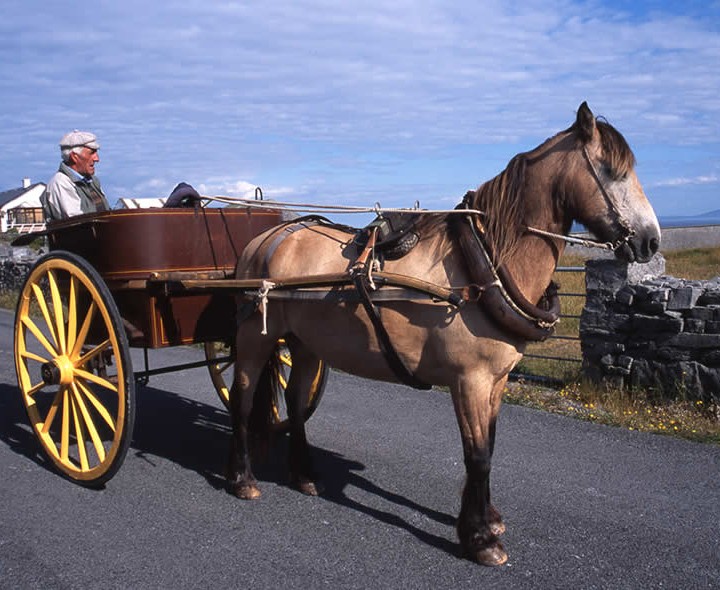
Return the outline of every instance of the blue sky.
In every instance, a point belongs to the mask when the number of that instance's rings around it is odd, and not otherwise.
[[[102,145],[98,172],[109,198],[164,196],[182,179],[205,193],[247,197],[257,185],[272,199],[334,204],[399,206],[452,207],[465,192],[500,172],[514,154],[531,149],[572,122],[582,100],[622,131],[637,155],[639,176],[659,215],[693,215],[720,208],[720,1],[605,2],[565,0],[485,1],[408,0],[349,2],[322,0],[280,0],[255,2],[96,0],[92,3],[4,0],[0,26],[0,191],[19,186],[23,177],[45,182],[58,167],[58,138],[73,128],[95,131]]]

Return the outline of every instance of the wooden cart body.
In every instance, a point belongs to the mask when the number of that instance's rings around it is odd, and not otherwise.
[[[227,290],[216,290],[210,294],[170,294],[166,286],[168,282],[184,279],[225,279],[232,276],[238,258],[249,241],[257,235],[281,222],[281,212],[272,209],[228,208],[172,209],[115,210],[80,216],[53,223],[48,232],[49,249],[73,252],[88,261],[100,274],[110,290],[126,325],[130,346],[154,348],[213,341],[228,341],[232,336],[235,313],[234,294]]]

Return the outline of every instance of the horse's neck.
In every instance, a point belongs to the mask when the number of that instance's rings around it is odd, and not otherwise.
[[[506,261],[505,266],[508,272],[525,298],[534,304],[538,302],[551,280],[556,267],[558,259],[564,248],[564,244],[559,245],[551,243],[548,239],[528,234],[522,238],[514,255]]]

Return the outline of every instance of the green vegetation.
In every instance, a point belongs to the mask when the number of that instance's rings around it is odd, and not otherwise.
[[[708,280],[720,275],[720,248],[697,248],[685,250],[681,250],[664,253],[666,260],[666,274],[673,276],[689,279]]]

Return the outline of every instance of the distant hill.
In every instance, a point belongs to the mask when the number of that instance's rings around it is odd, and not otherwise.
[[[708,217],[719,218],[720,216],[720,209],[715,209],[717,210],[710,211],[697,216],[698,217]]]

